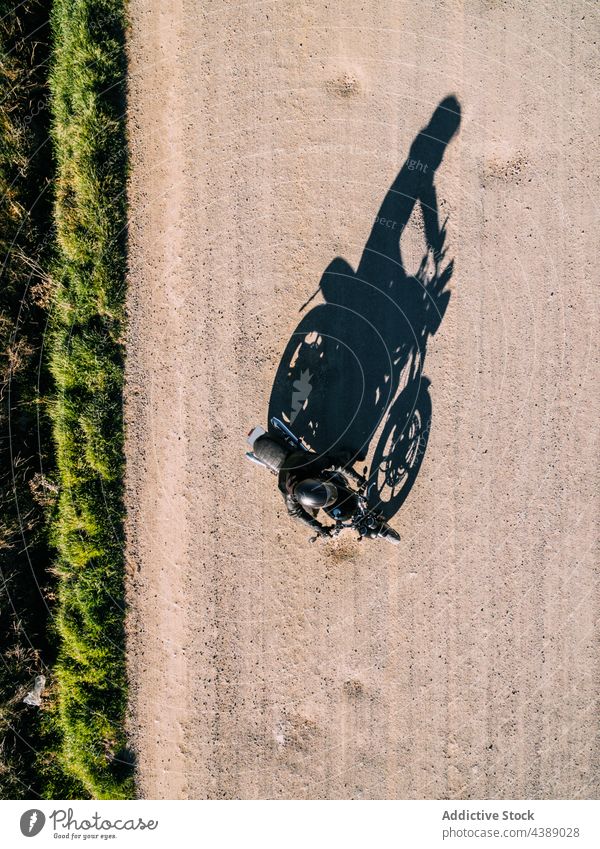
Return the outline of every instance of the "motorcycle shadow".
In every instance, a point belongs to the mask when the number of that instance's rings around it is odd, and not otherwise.
[[[448,97],[436,108],[428,125],[416,136],[404,165],[385,196],[356,271],[340,256],[326,268],[317,290],[325,299],[303,317],[286,346],[277,371],[269,404],[269,421],[274,416],[285,422],[314,452],[343,456],[352,464],[370,457],[369,482],[369,504],[389,519],[397,512],[412,488],[422,463],[431,426],[432,407],[428,380],[422,375],[428,339],[437,331],[451,297],[447,287],[453,273],[453,262],[445,263],[446,224],[440,226],[434,177],[446,147],[460,124],[460,106],[454,97]],[[412,275],[405,272],[400,249],[401,236],[417,203],[422,216],[426,248],[418,271]]]

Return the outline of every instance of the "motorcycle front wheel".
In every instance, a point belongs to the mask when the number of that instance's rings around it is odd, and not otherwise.
[[[399,545],[401,541],[400,535],[392,528],[386,524],[381,529],[378,536],[387,540],[393,545]]]

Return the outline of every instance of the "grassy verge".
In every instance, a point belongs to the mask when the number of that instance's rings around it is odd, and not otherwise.
[[[123,727],[125,709],[122,486],[123,450],[121,399],[123,367],[122,328],[124,315],[126,142],[124,128],[125,58],[123,4],[114,0],[26,0],[18,4],[0,0],[0,260],[2,264],[0,311],[0,797],[121,798],[134,795]],[[46,677],[41,706],[25,705],[22,700],[40,674]]]
[[[30,798],[43,795],[47,786],[60,786],[65,797],[77,794],[83,790],[63,772],[58,755],[58,733],[52,718],[55,688],[51,670],[57,651],[48,633],[56,581],[48,569],[52,557],[48,537],[48,517],[53,508],[57,490],[49,421],[43,402],[47,389],[47,377],[41,365],[48,306],[52,295],[50,280],[44,272],[51,249],[49,177],[52,167],[48,130],[47,64],[49,49],[48,3],[44,0],[26,0],[18,5],[0,0],[0,541],[0,798]],[[24,704],[23,699],[40,674],[47,678],[42,708]]]
[[[123,521],[122,481],[123,465],[122,398],[126,201],[124,191],[126,174],[124,12],[122,0],[54,0],[52,11],[53,60],[50,78],[52,98],[52,135],[56,160],[55,219],[57,255],[52,274],[56,287],[49,340],[49,366],[57,389],[51,412],[60,492],[52,525],[52,540],[58,552],[57,629],[61,645],[55,669],[58,695],[58,725],[62,739],[61,758],[64,767],[96,798],[122,798],[134,794],[123,728],[126,694],[124,662]]]

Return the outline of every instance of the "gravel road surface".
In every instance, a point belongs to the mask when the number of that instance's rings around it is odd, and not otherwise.
[[[599,798],[598,370],[598,7],[573,0],[328,3],[131,0],[129,127],[132,154],[127,388],[128,658],[131,689],[130,730],[137,754],[140,794],[150,798]],[[308,529],[289,520],[274,478],[244,459],[245,435],[254,424],[265,425],[270,411],[291,418],[319,450],[347,442],[397,495],[380,497],[402,539],[400,547],[352,537],[310,545]]]

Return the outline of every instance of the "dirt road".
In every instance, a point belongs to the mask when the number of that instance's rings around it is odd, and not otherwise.
[[[598,284],[596,254],[598,91],[596,52],[599,13],[587,2],[440,2],[251,3],[131,0],[130,129],[132,156],[127,390],[129,667],[132,693],[130,729],[137,752],[140,793],[149,798],[599,797],[598,409]],[[287,398],[317,441],[328,427],[341,428],[349,405],[363,406],[351,433],[388,421],[381,391],[403,392],[412,366],[432,403],[431,429],[416,481],[391,523],[403,535],[400,548],[348,538],[311,546],[308,529],[289,521],[273,478],[244,460],[244,434]],[[311,398],[293,398],[295,338],[309,346]],[[373,329],[394,363],[377,371],[369,334]],[[300,313],[336,256],[346,260],[314,300]],[[308,421],[313,399],[331,414]],[[368,443],[368,463],[383,432],[379,426]],[[450,124],[435,109],[450,96]],[[324,321],[307,342],[312,318]],[[320,344],[330,365],[319,372]],[[428,296],[420,308],[415,281]],[[404,320],[399,346],[389,343]]]

